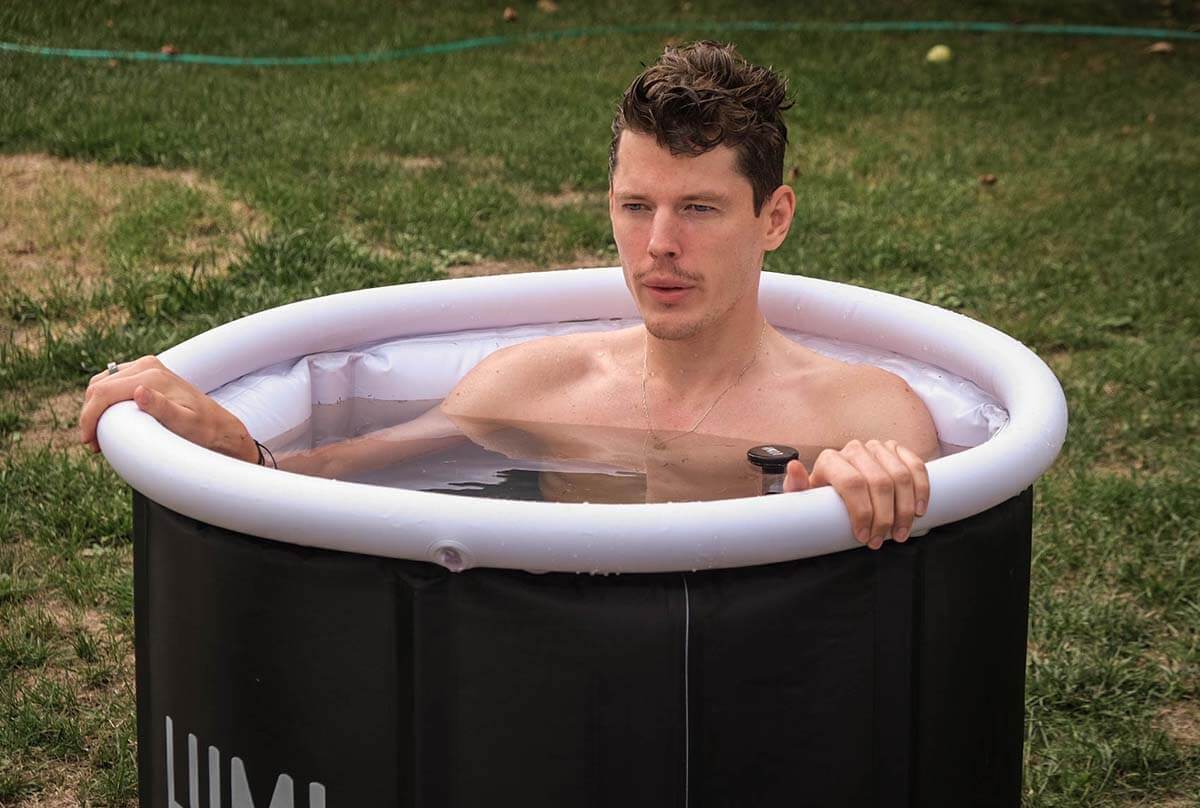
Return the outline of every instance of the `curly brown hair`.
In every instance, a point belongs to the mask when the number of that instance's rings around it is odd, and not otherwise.
[[[623,130],[652,135],[675,155],[700,155],[722,144],[737,150],[737,170],[751,182],[756,217],[767,199],[783,182],[783,160],[788,135],[782,112],[793,105],[787,96],[787,80],[768,68],[748,63],[731,44],[702,41],[679,47],[667,47],[657,62],[645,69],[626,90],[613,120],[609,159],[610,183],[617,164],[617,150]]]

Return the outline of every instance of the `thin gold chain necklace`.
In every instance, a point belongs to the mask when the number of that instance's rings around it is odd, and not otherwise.
[[[656,449],[664,449],[668,443],[695,432],[726,394],[741,381],[744,376],[757,361],[764,341],[766,329],[766,321],[764,317],[755,352],[752,358],[741,370],[737,376],[716,398],[689,430],[665,439],[660,438],[655,432],[653,428],[648,405],[647,387],[648,365],[648,330],[646,334],[643,361],[642,384],[642,401],[647,429],[647,442],[649,438],[653,438]]]

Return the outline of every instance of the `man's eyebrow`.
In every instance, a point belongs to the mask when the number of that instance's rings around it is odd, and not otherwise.
[[[729,195],[714,191],[689,193],[680,198],[682,202],[698,202],[703,203],[714,202],[723,203],[729,200]],[[641,191],[627,190],[615,190],[612,195],[619,200],[642,200],[647,199],[652,195]]]

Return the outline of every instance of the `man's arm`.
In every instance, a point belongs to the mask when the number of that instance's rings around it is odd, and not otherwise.
[[[308,475],[339,479],[399,463],[414,458],[448,449],[467,440],[467,436],[436,406],[412,420],[354,438],[331,443],[314,449],[275,454],[279,469]]]
[[[80,416],[80,440],[97,452],[96,426],[102,413],[116,402],[131,399],[170,430],[194,443],[247,462],[258,462],[258,451],[254,440],[240,420],[210,397],[164,366],[156,357],[148,356],[120,367],[115,375],[105,372],[94,377],[89,384]],[[446,448],[467,439],[452,421],[444,416],[438,406],[411,421],[349,440],[309,450],[278,455],[276,459],[280,469],[318,476],[337,477],[380,467]]]

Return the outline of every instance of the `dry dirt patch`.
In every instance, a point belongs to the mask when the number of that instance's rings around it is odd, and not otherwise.
[[[78,442],[77,425],[85,390],[81,388],[49,396],[32,398],[28,396],[4,396],[0,401],[9,409],[21,412],[25,422],[18,438],[9,437],[11,449],[18,445],[30,450],[42,447],[66,450],[83,454],[88,450]]]
[[[1158,725],[1176,745],[1186,748],[1195,748],[1200,747],[1200,703],[1192,701],[1180,701],[1165,708],[1158,714]]]
[[[42,604],[42,609],[55,624],[61,634],[68,637],[73,634],[76,629],[82,629],[94,636],[103,636],[107,629],[103,615],[97,610],[93,608],[72,607],[57,599],[47,599]]]
[[[81,783],[90,775],[90,768],[85,762],[69,763],[55,761],[46,765],[39,774],[43,780],[52,783],[42,791],[24,799],[17,804],[17,808],[79,808],[80,804],[79,795]]]
[[[56,309],[46,301],[74,301],[72,308],[87,304],[90,294],[108,277],[115,262],[123,262],[131,271],[147,273],[189,268],[198,263],[215,272],[224,272],[241,247],[244,234],[264,231],[265,219],[241,201],[229,198],[219,187],[194,172],[80,162],[36,154],[0,155],[0,288],[15,302],[26,296],[51,313]],[[99,325],[120,325],[126,315],[113,307],[62,313],[61,305],[50,324],[59,336]],[[44,325],[25,316],[0,317],[0,340],[25,349],[35,348],[42,341]]]
[[[224,245],[234,235],[230,230],[255,230],[260,218],[245,204],[226,199],[220,189],[194,172],[130,166],[78,162],[38,154],[0,155],[0,277],[12,288],[34,296],[56,282],[73,287],[89,284],[105,274],[107,266],[106,247],[114,217],[133,192],[155,182],[176,185],[196,191],[228,212],[230,227],[203,220],[193,222],[184,236],[191,247],[198,251]]]
[[[408,172],[419,172],[432,169],[440,168],[445,165],[445,161],[438,157],[421,155],[403,155],[380,151],[382,152],[374,152],[358,158],[372,164],[386,168],[395,168]]]
[[[485,261],[477,263],[451,266],[445,270],[447,275],[454,278],[523,273],[560,268],[601,267],[614,265],[612,259],[599,254],[577,253],[571,260],[554,265],[538,265],[528,261]]]
[[[564,185],[558,193],[541,196],[541,202],[548,207],[555,209],[570,207],[588,208],[596,210],[606,209],[608,196],[605,191],[580,191]]]

